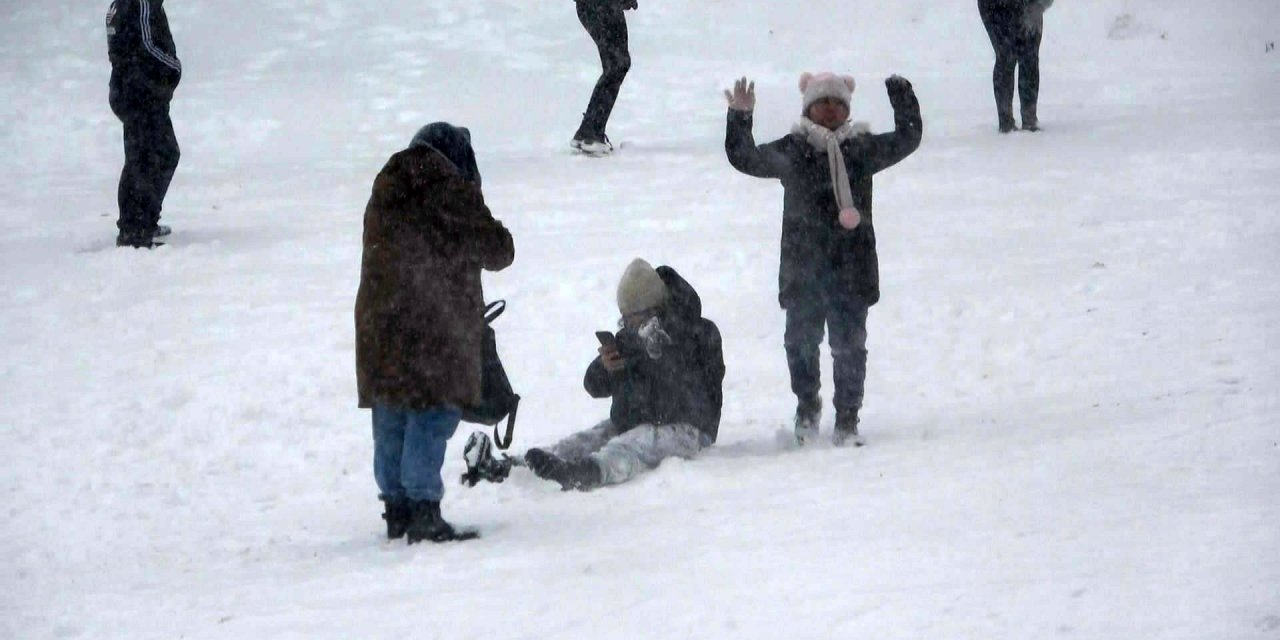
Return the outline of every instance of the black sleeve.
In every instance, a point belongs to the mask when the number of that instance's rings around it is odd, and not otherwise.
[[[613,382],[612,375],[603,365],[601,358],[597,356],[588,367],[584,379],[584,387],[590,396],[594,398],[606,398],[613,396]]]
[[[920,145],[922,138],[922,120],[919,102],[909,82],[904,79],[897,78],[900,82],[889,81],[889,97],[894,113],[895,131],[871,136],[869,155],[869,167],[872,173],[878,172],[899,162],[915,151]]]
[[[723,382],[725,370],[720,332],[714,323],[705,320],[699,348],[699,362],[703,393],[704,419],[713,427],[718,427],[721,417],[723,402]]]
[[[783,139],[764,145],[756,146],[752,132],[753,124],[753,113],[729,108],[727,116],[725,147],[727,157],[733,167],[744,174],[762,178],[781,178],[789,171],[790,165],[789,157],[781,150]]]

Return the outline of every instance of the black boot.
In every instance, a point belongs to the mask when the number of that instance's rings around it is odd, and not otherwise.
[[[388,539],[393,540],[404,537],[412,519],[412,512],[410,504],[407,500],[390,500],[380,496],[380,500],[384,502],[384,513],[381,518],[386,522]]]
[[[590,457],[575,461],[566,461],[551,453],[541,449],[534,448],[525,453],[525,461],[528,466],[538,477],[559,483],[564,491],[573,490],[586,491],[600,486],[603,480],[602,470]]]
[[[856,447],[860,447],[864,445],[864,441],[859,434],[858,430],[859,418],[856,410],[852,411],[838,412],[833,439],[833,443],[837,446],[842,446],[851,445]]]
[[[466,540],[480,537],[476,531],[458,531],[442,517],[439,501],[412,501],[412,520],[407,530],[407,542],[411,545],[422,541],[443,542]]]
[[[163,246],[163,242],[157,242],[152,232],[144,231],[122,231],[117,235],[116,244],[117,247],[126,247],[151,249],[159,246]]]
[[[1022,119],[1022,131],[1035,132],[1040,130],[1038,123],[1037,109],[1035,105],[1028,105],[1024,104],[1021,109]]]
[[[819,433],[819,426],[822,410],[822,400],[820,396],[815,395],[810,397],[803,397],[799,398],[794,419],[794,431],[797,441],[801,444],[816,438]]]

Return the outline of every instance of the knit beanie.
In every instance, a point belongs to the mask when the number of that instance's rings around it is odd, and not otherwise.
[[[828,98],[840,101],[847,107],[851,104],[851,97],[856,85],[854,78],[848,75],[840,76],[830,72],[823,72],[815,74],[806,72],[801,74],[799,88],[803,95],[802,108],[802,115],[807,116],[810,106],[821,99]]]
[[[617,294],[617,305],[623,316],[662,306],[666,302],[668,294],[667,287],[655,269],[643,259],[636,258],[627,267],[618,285]]]

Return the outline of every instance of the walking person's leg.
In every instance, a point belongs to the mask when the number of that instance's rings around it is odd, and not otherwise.
[[[1039,63],[1039,50],[1042,38],[1042,16],[1036,16],[1036,24],[1032,25],[1019,37],[1016,49],[1018,64],[1018,85],[1023,129],[1030,131],[1039,130],[1037,109],[1040,80]]]
[[[992,75],[993,89],[997,110],[999,131],[1006,133],[1016,129],[1012,108],[1016,66],[1018,60],[1014,50],[1014,31],[1017,27],[1015,14],[1007,9],[993,8],[988,3],[980,2],[979,7],[981,16],[995,55]]]
[[[786,325],[784,337],[784,344],[792,391],[798,400],[794,423],[796,437],[802,441],[817,435],[822,405],[820,393],[821,384],[820,345],[824,336],[825,311],[820,300],[807,300],[801,303],[794,303],[786,311]]]
[[[621,7],[615,3],[591,2],[577,2],[577,9],[579,20],[597,46],[602,66],[602,72],[594,88],[582,121],[574,137],[575,143],[606,142],[606,127],[622,84],[631,64],[628,45],[628,33],[625,15]]]
[[[833,362],[833,380],[835,388],[833,401],[836,411],[836,425],[834,437],[837,444],[842,444],[852,438],[859,446],[858,434],[859,412],[864,400],[867,357],[867,327],[868,308],[859,301],[846,300],[835,306],[829,320],[829,331]]]

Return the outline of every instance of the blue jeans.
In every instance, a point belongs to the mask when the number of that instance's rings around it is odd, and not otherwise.
[[[441,406],[425,410],[410,410],[375,404],[372,413],[373,435],[375,444],[374,463],[374,475],[382,498],[388,501],[439,501],[443,497],[444,489],[441,471],[449,438],[455,433],[461,418],[461,412],[453,408]]]

